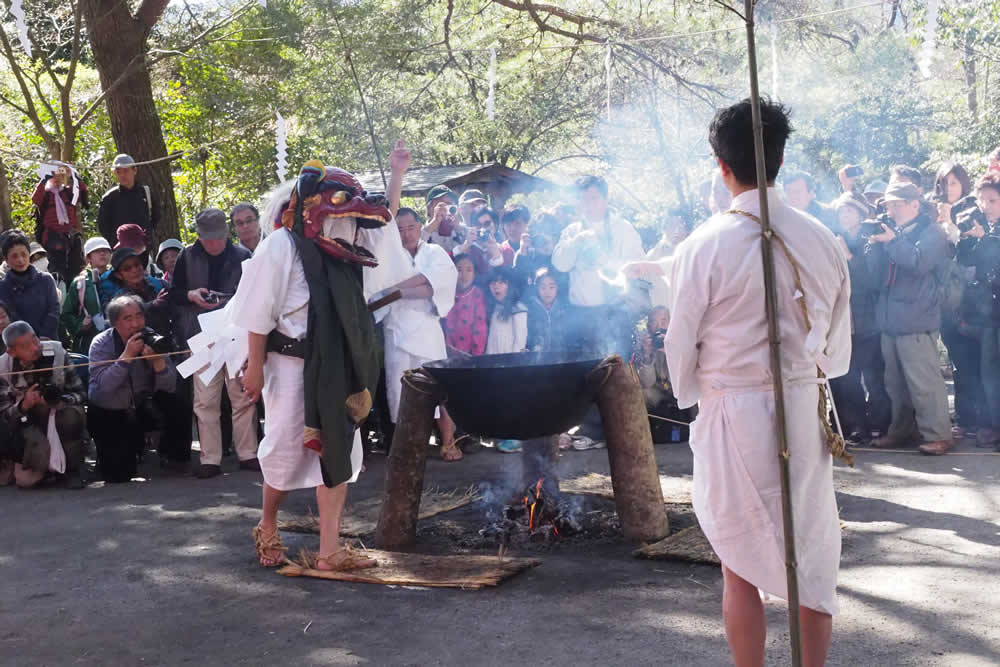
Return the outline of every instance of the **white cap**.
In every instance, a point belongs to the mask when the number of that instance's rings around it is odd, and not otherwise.
[[[111,251],[112,249],[110,245],[104,237],[94,237],[87,240],[84,245],[84,255],[85,257],[95,250],[104,249]]]

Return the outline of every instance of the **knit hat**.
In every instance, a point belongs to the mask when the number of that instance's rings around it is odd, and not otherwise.
[[[162,255],[166,250],[173,249],[181,251],[185,248],[182,242],[174,238],[170,238],[162,242],[160,245],[155,258],[155,262],[161,269],[163,268],[160,263],[160,259]]]
[[[88,239],[84,245],[84,255],[85,257],[96,250],[103,249],[111,251],[112,249],[110,245],[104,237],[94,237],[89,239]]]
[[[137,250],[146,248],[146,234],[142,227],[137,224],[131,223],[120,226],[116,233],[118,242],[114,248],[127,247]]]
[[[426,203],[429,203],[441,197],[446,196],[450,198],[454,203],[458,204],[458,197],[453,190],[452,190],[447,186],[442,184],[433,187],[426,193]]]

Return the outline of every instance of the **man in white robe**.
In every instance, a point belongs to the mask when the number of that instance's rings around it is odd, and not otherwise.
[[[427,362],[447,358],[447,348],[440,318],[445,318],[454,304],[457,282],[457,269],[448,254],[438,245],[428,243],[421,238],[421,225],[415,210],[406,208],[398,210],[396,222],[402,245],[409,255],[410,275],[407,279],[392,287],[388,291],[400,290],[402,299],[392,304],[391,309],[385,320],[385,367],[386,389],[390,415],[394,424],[398,421],[402,377],[405,371],[418,368]],[[456,461],[462,459],[462,452],[454,443],[454,424],[444,407],[439,406],[437,420],[442,435],[441,456],[445,461]]]
[[[763,665],[766,627],[759,591],[783,598],[787,596],[773,382],[770,365],[762,263],[759,195],[756,184],[750,102],[746,100],[716,113],[709,136],[725,182],[734,197],[730,209],[711,218],[676,249],[672,271],[671,319],[665,345],[669,369],[680,408],[699,404],[699,414],[691,428],[690,445],[694,455],[693,503],[700,525],[724,565],[723,617],[735,665]],[[816,368],[833,378],[847,373],[850,358],[849,277],[846,260],[832,233],[811,217],[790,207],[773,187],[790,129],[783,107],[762,103],[770,220],[777,237],[783,240],[802,277],[797,287],[792,266],[779,241],[774,242],[782,372],[784,377],[792,502],[805,665],[823,665],[830,643],[833,615],[839,612],[835,593],[840,552],[840,529],[832,475],[832,457],[823,436],[817,408],[821,387]],[[808,332],[799,300],[804,298],[812,328]]]
[[[306,340],[310,292],[302,262],[289,229],[281,228],[269,233],[244,266],[244,279],[227,309],[234,324],[249,331],[249,352],[243,384],[254,401],[262,392],[266,406],[265,434],[258,455],[264,479],[262,517],[254,532],[261,566],[275,566],[283,560],[283,549],[277,530],[277,511],[290,490],[315,487],[320,517],[320,550],[314,566],[320,569],[355,569],[374,566],[375,562],[342,546],[339,539],[340,522],[346,497],[346,483],[326,487],[320,454],[303,445],[305,411],[304,360],[293,355],[268,350],[268,334],[275,330],[293,343]],[[381,261],[375,269],[364,268],[364,290],[366,298],[403,278],[405,255],[393,224],[379,229],[359,229],[357,241]],[[392,153],[389,198],[393,208],[398,206],[402,178],[409,163],[410,155],[400,141]],[[355,240],[355,221],[349,217],[324,220],[323,237]],[[263,217],[269,226],[283,209],[290,188],[274,193]],[[355,429],[350,460],[352,475],[348,482],[355,481],[362,468],[361,434]]]

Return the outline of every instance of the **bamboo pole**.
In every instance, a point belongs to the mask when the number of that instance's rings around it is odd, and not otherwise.
[[[754,0],[744,0],[752,115],[754,146],[762,232],[762,259],[771,371],[774,380],[776,424],[782,505],[788,599],[788,615],[793,667],[801,667],[802,653],[796,554],[790,480],[789,461],[783,380],[780,355],[780,342],[778,326],[777,297],[772,232],[769,216],[767,185],[754,28]]]

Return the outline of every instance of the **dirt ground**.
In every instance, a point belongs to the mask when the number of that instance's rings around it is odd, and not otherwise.
[[[250,535],[260,497],[259,477],[226,460],[227,475],[207,481],[152,473],[146,482],[71,491],[55,488],[27,491],[0,487],[3,539],[0,543],[0,665],[724,665],[729,659],[720,619],[721,575],[715,566],[636,560],[624,539],[567,542],[533,552],[544,564],[496,588],[477,591],[413,589],[281,577],[256,565]],[[908,453],[859,453],[857,469],[837,468],[839,499],[845,526],[840,588],[842,615],[837,619],[830,665],[997,665],[1000,658],[1000,458],[965,445],[954,455],[934,459]],[[458,464],[428,463],[428,482],[446,490],[517,476],[521,457],[485,450]],[[449,551],[448,533],[473,533],[480,510],[473,506],[422,523],[419,549]],[[657,446],[660,473],[680,485],[691,475],[691,453],[685,445]],[[788,664],[786,617],[782,603],[769,603],[769,664]],[[608,470],[606,451],[568,452],[560,460],[560,475]],[[350,495],[358,500],[380,493],[384,459],[376,457]],[[310,492],[293,493],[287,509],[305,513],[314,502]],[[317,537],[286,533],[286,544],[315,546]]]

